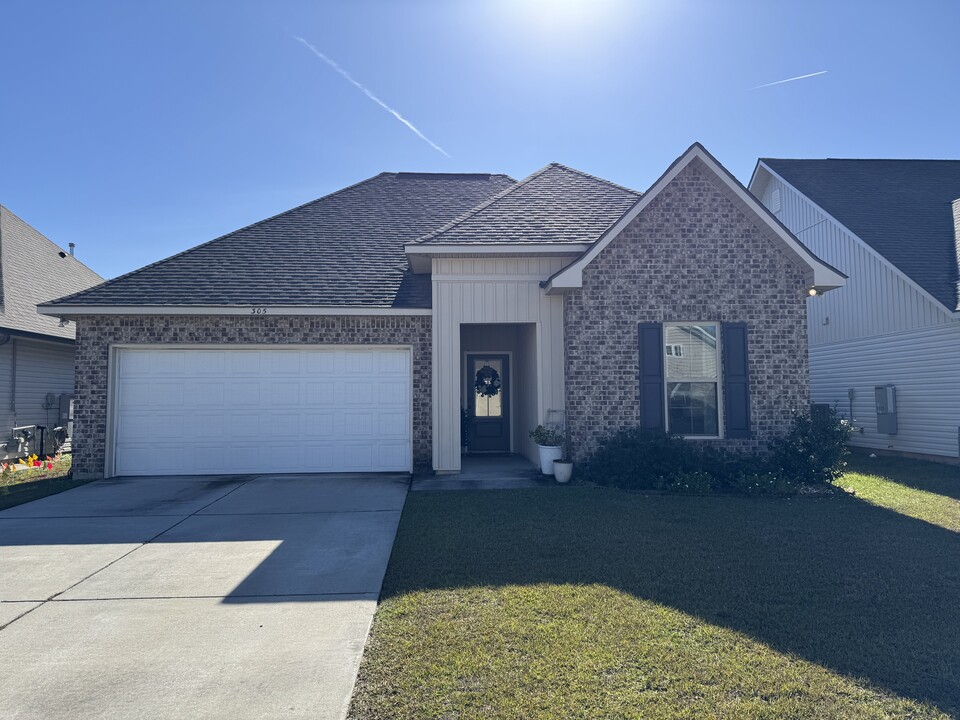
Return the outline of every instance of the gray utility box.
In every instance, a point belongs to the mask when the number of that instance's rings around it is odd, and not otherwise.
[[[896,394],[896,386],[892,385],[886,385],[882,386],[875,386],[875,391],[877,422],[877,429],[879,433],[892,434],[897,434],[898,430]]]

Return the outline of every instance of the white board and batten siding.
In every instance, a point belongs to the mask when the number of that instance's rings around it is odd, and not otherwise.
[[[812,252],[849,276],[846,286],[808,300],[808,308],[811,397],[814,402],[836,404],[842,415],[849,416],[848,390],[854,390],[853,422],[864,430],[854,436],[851,445],[957,458],[960,415],[960,322],[940,303],[931,298],[872,249],[797,190],[777,177],[771,175],[759,198]],[[898,432],[893,434],[878,433],[874,386],[896,385]]]
[[[115,347],[112,362],[112,422],[110,432],[113,453],[106,472],[110,475],[230,474],[256,472],[410,472],[412,468],[412,415],[411,350],[403,347],[170,347]]]
[[[548,409],[564,409],[563,297],[545,295],[539,284],[568,264],[572,258],[558,257],[464,257],[460,258],[434,258],[432,270],[433,300],[433,406],[434,468],[439,472],[457,472],[461,465],[460,449],[461,355],[460,325],[472,323],[533,323],[536,328],[536,366],[538,370],[535,388],[523,387],[522,393],[536,392],[537,423],[543,422]]]

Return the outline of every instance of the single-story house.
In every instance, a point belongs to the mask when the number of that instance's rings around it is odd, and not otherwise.
[[[577,459],[590,453],[604,433],[638,423],[724,446],[754,448],[786,430],[794,412],[807,406],[806,296],[841,286],[845,276],[816,257],[698,143],[677,159],[645,194],[558,164],[550,164],[518,183],[505,175],[384,173],[78,294],[45,304],[40,312],[76,322],[78,339],[75,465],[80,475],[359,471],[460,471],[463,440],[472,452],[519,453],[533,460],[536,450],[527,432],[547,419],[564,418]],[[460,431],[463,410],[471,415],[465,439]]]
[[[960,160],[777,159],[760,158],[749,188],[811,251],[851,276],[845,288],[821,298],[812,298],[808,306],[812,400],[834,405],[860,428],[851,443],[862,447],[937,458],[960,456],[960,302],[958,291],[960,247]]]
[[[53,427],[68,427],[70,399],[74,388],[74,324],[38,314],[37,305],[69,293],[73,293],[101,283],[103,279],[74,257],[72,242],[68,251],[63,250],[5,207],[0,204],[0,461],[54,450]],[[43,433],[45,448],[41,448],[37,424],[49,429]]]

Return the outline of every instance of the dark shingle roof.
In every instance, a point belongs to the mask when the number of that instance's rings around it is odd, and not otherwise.
[[[0,204],[0,273],[3,279],[0,289],[0,328],[73,340],[76,327],[72,324],[60,328],[57,318],[39,315],[36,306],[69,293],[74,293],[100,283],[103,279],[74,257],[68,254],[28,224]]]
[[[761,161],[862,239],[914,281],[951,310],[958,308],[958,278],[957,249],[951,203],[960,197],[960,160],[875,160],[841,159],[804,160],[762,158]]]
[[[59,299],[52,305],[230,306],[237,305],[316,306],[429,308],[431,303],[430,275],[414,275],[409,268],[403,245],[459,215],[516,182],[505,175],[471,174],[384,173],[115,279],[81,294]]]
[[[434,230],[416,241],[421,244],[553,243],[592,243],[640,198],[640,193],[556,163],[552,163],[445,226]]]

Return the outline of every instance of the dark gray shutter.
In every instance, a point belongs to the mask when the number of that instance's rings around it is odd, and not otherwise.
[[[662,323],[638,323],[640,400],[640,423],[643,428],[650,429],[665,430],[664,395],[664,350]]]
[[[749,376],[748,329],[746,323],[722,323],[724,408],[725,412],[725,436],[731,438],[745,438],[751,436]]]

